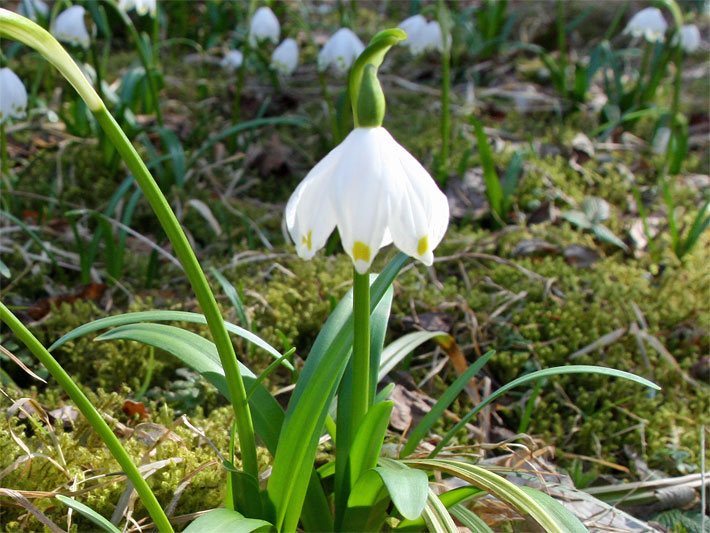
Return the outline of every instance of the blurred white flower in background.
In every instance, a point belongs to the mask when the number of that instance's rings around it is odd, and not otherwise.
[[[700,32],[697,26],[692,24],[690,25],[683,25],[679,33],[680,47],[687,53],[693,53],[699,48],[701,41],[701,37]]]
[[[404,20],[398,27],[407,33],[407,39],[401,43],[409,47],[410,52],[414,55],[418,55],[426,52],[435,50],[440,52],[444,52],[444,41],[440,25],[437,21],[433,21],[427,22],[423,16],[419,15],[415,15]],[[450,45],[451,36],[446,37]]]
[[[291,38],[287,38],[273,51],[271,59],[271,66],[282,75],[291,75],[295,70],[298,64],[299,56],[299,52],[298,45],[295,40]]]
[[[0,69],[0,122],[3,122],[10,118],[19,119],[24,118],[26,114],[28,98],[26,88],[18,76],[10,69],[6,67]]]
[[[45,19],[49,13],[49,6],[42,0],[21,0],[19,8],[19,13],[24,16],[36,22],[39,14]]]
[[[380,248],[393,242],[397,248],[427,265],[433,264],[433,250],[441,241],[448,225],[449,213],[448,201],[424,167],[382,127],[360,127],[353,130],[340,145],[335,148],[308,173],[289,199],[285,213],[286,224],[300,258],[310,259],[326,242],[330,234],[337,227],[344,248],[359,273],[366,273]]]
[[[119,0],[119,8],[127,13],[134,8],[139,17],[148,14],[152,17],[155,17],[157,13],[157,0]]]
[[[658,8],[650,7],[642,10],[635,14],[629,21],[623,33],[630,34],[634,37],[642,37],[650,42],[658,42],[663,41],[668,26],[661,12]]]
[[[340,28],[328,40],[319,53],[318,58],[318,70],[323,71],[331,66],[338,74],[343,74],[347,72],[357,57],[361,54],[365,47],[361,40],[349,28]]]
[[[660,155],[665,154],[667,150],[671,135],[671,130],[667,127],[659,127],[653,139],[652,146],[653,152]]]
[[[54,21],[51,27],[51,33],[60,41],[64,42],[87,49],[90,47],[90,35],[84,19],[85,13],[84,7],[75,5],[61,12]]]
[[[256,10],[251,21],[249,35],[249,43],[253,46],[261,41],[270,40],[274,45],[278,43],[280,35],[280,25],[278,19],[270,8],[266,7],[261,7]]]
[[[242,66],[243,60],[243,54],[238,50],[234,49],[227,52],[219,64],[224,68],[230,70],[235,70]]]

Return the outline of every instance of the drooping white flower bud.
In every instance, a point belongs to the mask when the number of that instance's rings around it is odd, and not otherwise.
[[[287,38],[273,51],[271,59],[271,66],[278,72],[283,75],[288,76],[292,74],[298,65],[299,55],[298,43],[293,38]]]
[[[333,34],[320,51],[318,58],[318,67],[319,71],[323,71],[330,67],[339,74],[343,74],[347,72],[357,57],[361,54],[365,47],[361,40],[349,28],[341,28]]]
[[[85,15],[85,10],[83,6],[75,5],[61,12],[54,21],[51,28],[51,32],[57,40],[87,49],[90,47],[90,35],[84,19]]]
[[[701,41],[701,36],[697,25],[683,25],[679,33],[680,47],[687,53],[693,53],[699,48]]]
[[[10,69],[6,67],[0,69],[0,122],[3,122],[10,118],[19,119],[24,118],[26,114],[28,98],[26,88],[18,76]]]
[[[280,36],[280,24],[277,18],[271,9],[267,7],[261,7],[256,10],[251,21],[249,35],[249,43],[253,46],[262,41],[268,40],[274,44],[278,43]]]
[[[650,42],[660,42],[664,40],[666,31],[668,26],[661,12],[658,8],[650,7],[642,10],[637,13],[631,18],[623,32],[625,34],[630,34],[634,37],[642,37]]]
[[[238,50],[234,49],[227,52],[221,61],[220,64],[222,67],[228,70],[235,70],[241,67],[243,60],[243,54]]]
[[[148,14],[152,17],[155,17],[157,13],[157,0],[119,0],[119,8],[126,13],[134,9],[139,16],[143,16]]]

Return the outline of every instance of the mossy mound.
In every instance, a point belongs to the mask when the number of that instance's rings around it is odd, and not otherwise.
[[[226,479],[221,457],[228,457],[229,438],[232,416],[229,408],[213,410],[207,418],[198,412],[188,419],[178,417],[167,407],[147,404],[148,418],[128,418],[123,411],[125,397],[117,393],[100,392],[88,396],[101,412],[107,414],[113,429],[119,435],[125,448],[137,464],[153,464],[157,470],[147,480],[164,508],[171,507],[170,516],[178,516],[220,506],[223,502]],[[4,427],[0,434],[0,449],[5,470],[4,484],[18,491],[28,491],[69,494],[104,516],[112,515],[126,486],[124,479],[115,477],[120,467],[83,417],[67,404],[68,411],[78,414],[72,426],[57,421],[51,429],[37,419],[31,424],[15,415],[1,421]],[[32,515],[8,498],[4,498],[0,507],[0,519],[4,531],[36,531],[42,527]],[[58,524],[66,524],[67,508],[50,495],[32,494],[32,504]],[[65,404],[51,392],[36,398],[39,404],[55,408]],[[94,526],[75,513],[70,531],[87,531]],[[147,515],[138,499],[133,505],[133,517],[138,520]],[[30,459],[11,436],[13,435],[33,454]],[[267,461],[266,451],[260,450],[260,461],[264,466]],[[2,399],[6,409],[10,401]]]

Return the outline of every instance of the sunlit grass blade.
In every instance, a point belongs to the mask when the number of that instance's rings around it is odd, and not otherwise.
[[[47,349],[51,351],[75,339],[100,330],[118,326],[148,322],[161,322],[165,321],[186,322],[207,325],[205,317],[201,314],[183,311],[154,310],[122,314],[98,319],[78,327],[59,338]],[[268,343],[253,333],[239,326],[225,322],[225,326],[228,332],[239,336],[270,354],[277,359],[282,359],[282,365],[293,371],[292,363],[282,358],[282,354]]]
[[[509,504],[524,515],[528,515],[549,533],[568,533],[563,524],[559,521],[556,515],[536,499],[530,496],[521,488],[497,474],[479,466],[451,460],[433,459],[421,459],[404,461],[413,467],[428,470],[434,470],[449,474],[486,491]]]
[[[462,374],[449,386],[429,412],[424,416],[416,427],[412,430],[406,443],[400,453],[400,457],[404,458],[413,452],[421,441],[442,416],[445,411],[469,382],[471,378],[477,374],[496,352],[489,351],[478,359]]]
[[[381,381],[389,372],[415,349],[422,344],[433,339],[450,337],[447,333],[440,331],[431,332],[427,331],[417,331],[405,335],[392,342],[383,350],[379,366],[378,378],[377,381]]]
[[[72,498],[62,495],[56,495],[56,499],[63,503],[89,520],[102,530],[111,533],[119,533],[122,531],[118,528],[107,519],[86,505]]]
[[[656,390],[660,390],[659,386],[646,379],[624,371],[604,367],[584,365],[570,365],[536,371],[518,378],[506,384],[484,399],[471,411],[464,416],[452,429],[448,431],[428,457],[434,457],[446,446],[453,436],[469,422],[483,408],[512,389],[537,380],[558,375],[583,373],[607,375],[608,376],[622,378],[650,388]]]
[[[563,527],[567,533],[586,533],[587,529],[575,515],[554,498],[545,493],[527,486],[519,487],[531,497],[536,500],[555,516],[557,520]]]
[[[460,522],[464,527],[469,529],[471,533],[494,533],[492,529],[477,515],[463,505],[457,504],[450,508],[449,509],[450,514]]]
[[[234,308],[243,327],[248,330],[250,329],[250,324],[242,301],[238,291],[230,281],[215,268],[211,268],[210,270],[215,279],[218,281],[224,293]]]

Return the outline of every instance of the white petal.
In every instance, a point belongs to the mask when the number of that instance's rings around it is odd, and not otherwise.
[[[433,250],[441,241],[448,225],[449,217],[448,201],[424,167],[392,138],[391,159],[387,160],[388,174],[399,181],[396,193],[397,197],[392,203],[392,210],[388,223],[395,245],[409,255],[418,259],[428,266],[433,263]]]
[[[22,15],[34,21],[36,21],[39,15],[46,18],[49,12],[49,6],[42,0],[21,0],[19,12]]]
[[[249,36],[249,41],[251,45],[255,45],[260,41],[268,40],[275,44],[278,43],[280,35],[280,24],[277,18],[271,9],[267,7],[259,7],[256,11],[251,21]]]
[[[82,6],[75,5],[68,8],[59,14],[52,25],[52,34],[59,40],[70,44],[88,49],[90,44],[90,36],[84,20],[85,10]]]
[[[272,54],[271,62],[271,66],[280,73],[284,75],[292,75],[298,64],[299,53],[298,46],[295,40],[291,38],[287,38],[276,48]]]
[[[342,149],[342,144],[333,150],[310,171],[292,194],[286,206],[285,217],[288,230],[295,244],[298,255],[304,259],[311,259],[319,249],[324,246],[329,236],[336,227],[336,217],[331,198],[330,189],[332,181],[332,175],[340,160]]]
[[[18,76],[10,69],[6,67],[0,69],[0,122],[9,118],[22,119],[26,114],[28,98],[26,88]]]
[[[650,7],[642,10],[635,14],[629,21],[623,33],[629,33],[635,37],[642,37],[651,42],[660,41],[664,41],[664,35],[667,29],[667,24],[661,12],[658,8]]]
[[[681,29],[679,35],[680,41],[680,45],[686,53],[693,53],[699,48],[701,41],[701,36],[698,27],[695,25],[684,25]]]
[[[341,28],[334,33],[321,50],[318,57],[318,68],[321,72],[331,66],[337,73],[342,74],[348,71],[352,64],[364,49],[364,45],[360,39],[348,28]]]
[[[231,50],[226,53],[224,57],[220,63],[222,67],[229,70],[233,70],[237,69],[242,65],[243,61],[243,54],[238,50]]]
[[[385,143],[389,135],[384,128],[355,128],[342,143],[343,153],[333,175],[334,184],[332,192],[338,227],[344,249],[352,259],[356,270],[360,273],[367,272],[385,238],[386,224],[390,209],[390,200],[394,183],[385,173],[386,169],[383,161],[384,153],[388,148]]]
[[[426,19],[422,15],[418,14],[406,19],[400,23],[398,27],[407,33],[407,38],[401,44],[416,42],[418,38],[418,33],[427,25]]]

